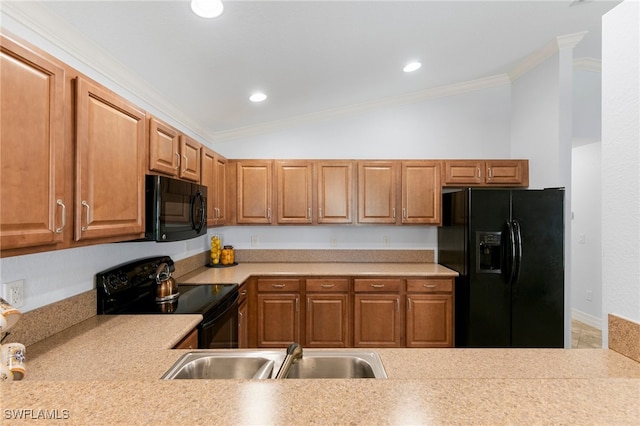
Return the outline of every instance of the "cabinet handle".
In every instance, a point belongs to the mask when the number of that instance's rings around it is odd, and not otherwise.
[[[241,296],[243,296],[247,295],[248,291],[246,290],[242,290],[240,293]]]
[[[376,288],[384,288],[385,285],[383,284],[370,284],[371,287]]]
[[[61,226],[58,228],[56,228],[55,233],[59,234],[62,232],[66,225],[66,207],[62,200],[58,199],[56,203],[57,205],[62,207],[62,211]]]
[[[436,285],[430,284],[424,284],[422,285],[426,288],[428,288],[433,289],[431,288],[436,288]]]
[[[319,207],[318,212],[319,219],[322,219],[322,208],[320,208]]]
[[[299,304],[300,300],[299,297],[296,297],[295,302],[296,300],[296,304],[295,308],[296,312],[299,312]]]
[[[238,325],[241,326],[242,324],[243,315],[240,311],[238,314]]]
[[[308,210],[308,214],[307,218],[310,219],[311,219],[311,209],[309,206]]]
[[[481,171],[480,167],[477,167],[477,177],[480,178],[481,178]]]
[[[332,288],[336,285],[332,284],[323,284],[325,283],[321,284],[321,287],[324,288]]]
[[[407,301],[407,310],[410,312],[412,310],[411,305],[411,300],[408,296]]]
[[[185,163],[184,167],[183,172],[186,172],[188,168],[188,157],[185,155],[183,155],[184,161],[185,159],[184,165]]]
[[[175,153],[175,154],[177,158],[177,166],[174,168],[177,170],[179,170],[181,165],[181,158],[178,152]]]
[[[310,311],[310,298],[307,297],[307,311]]]
[[[491,179],[493,178],[492,172],[492,168],[490,166],[488,169],[487,167],[488,174],[488,178]]]
[[[271,218],[271,210],[270,206],[267,210],[267,218],[270,222]]]
[[[400,302],[398,298],[396,300],[396,308],[397,312],[400,312]]]
[[[284,288],[285,286],[285,284],[272,284],[272,287],[275,288]]]
[[[407,215],[406,217],[406,208],[403,207],[402,210],[402,215],[403,219],[406,219]]]
[[[392,218],[395,219],[396,217],[396,211],[395,207],[393,208],[392,209]]]
[[[82,231],[86,231],[87,230],[90,223],[91,223],[90,206],[84,199],[81,203],[82,206],[86,207],[86,226],[82,227],[81,229]]]

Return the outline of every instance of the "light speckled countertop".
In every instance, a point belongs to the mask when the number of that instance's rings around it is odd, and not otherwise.
[[[100,316],[92,318],[27,348],[27,376],[24,381],[0,384],[1,424],[33,424],[34,417],[53,416],[52,423],[85,425],[176,424],[568,424],[636,424],[640,416],[640,364],[610,350],[520,349],[377,349],[390,379],[384,380],[289,380],[275,381],[223,380],[165,381],[158,379],[186,350],[168,350],[201,320],[198,315],[150,316]],[[28,419],[17,420],[18,412]],[[37,424],[49,423],[39,417]]]
[[[232,267],[220,268],[214,268],[202,267],[177,279],[181,283],[207,284],[214,283],[242,283],[252,276],[284,275],[297,276],[398,276],[406,277],[415,276],[448,277],[456,277],[458,273],[441,265],[432,263],[244,263]]]

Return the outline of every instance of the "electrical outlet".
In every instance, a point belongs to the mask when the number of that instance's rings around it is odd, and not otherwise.
[[[586,293],[586,300],[588,301],[592,301],[592,292],[591,290],[587,290]]]
[[[256,235],[252,235],[251,238],[251,247],[257,247],[259,242],[258,236]]]
[[[389,246],[390,244],[390,240],[388,236],[383,236],[383,245],[385,246]]]
[[[332,247],[336,247],[337,245],[337,241],[336,237],[332,236],[330,238],[330,246]]]
[[[12,282],[4,284],[4,293],[3,298],[12,306],[16,308],[22,307],[24,304],[24,280],[19,280]]]

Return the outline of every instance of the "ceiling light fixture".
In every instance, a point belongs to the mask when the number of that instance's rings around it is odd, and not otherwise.
[[[267,99],[267,98],[266,94],[259,92],[252,94],[249,98],[250,101],[255,102],[261,102]]]
[[[419,69],[422,65],[421,63],[416,61],[417,62],[412,62],[407,64],[403,69],[403,71],[407,73],[412,72],[413,72]]]
[[[199,16],[205,18],[214,18],[220,15],[223,11],[224,7],[221,0],[191,0],[191,8],[194,13]]]

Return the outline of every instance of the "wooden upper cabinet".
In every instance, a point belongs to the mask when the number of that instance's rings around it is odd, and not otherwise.
[[[439,161],[406,161],[401,164],[402,172],[402,224],[439,224],[441,221],[441,195],[440,172],[440,165]]]
[[[76,94],[76,184],[75,217],[75,240],[81,240],[117,236],[143,237],[144,232],[144,157],[147,126],[145,112],[108,90],[83,78],[78,78]]]
[[[201,174],[200,168],[201,166],[201,144],[188,136],[182,135],[180,137],[180,147],[181,159],[179,173],[179,178],[195,182],[200,182]]]
[[[1,90],[0,135],[1,184],[0,189],[0,248],[3,253],[8,249],[51,245],[62,241],[65,222],[70,222],[72,204],[71,195],[64,192],[65,177],[64,162],[64,107],[65,73],[64,69],[35,52],[20,45],[5,37],[0,35],[1,50],[0,63]]]
[[[236,211],[236,222],[239,224],[272,224],[272,206],[273,180],[272,161],[266,160],[243,161],[243,160],[236,163],[236,200],[237,204]]]
[[[317,202],[317,223],[326,224],[344,224],[353,223],[353,162],[334,161],[316,162]]]
[[[160,172],[172,176],[177,176],[181,157],[179,153],[180,145],[180,132],[171,126],[152,117],[149,121],[149,170]]]
[[[161,173],[170,176],[196,182],[200,182],[201,176],[200,170],[201,164],[201,144],[191,138],[180,133],[178,130],[156,118],[152,117],[149,121],[149,170]]]
[[[213,226],[225,225],[226,220],[226,159],[208,148],[203,147],[201,154],[201,184],[207,186],[207,226]]]
[[[399,165],[396,161],[364,161],[358,163],[358,222],[363,223],[396,223],[397,185],[397,169]]]
[[[444,160],[442,174],[443,186],[496,186],[527,187],[529,183],[528,160]]]
[[[277,202],[277,222],[281,224],[310,224],[313,222],[312,209],[313,195],[312,197],[313,184],[312,180],[313,174],[313,163],[310,161],[275,161],[275,171],[277,186],[276,194]]]

